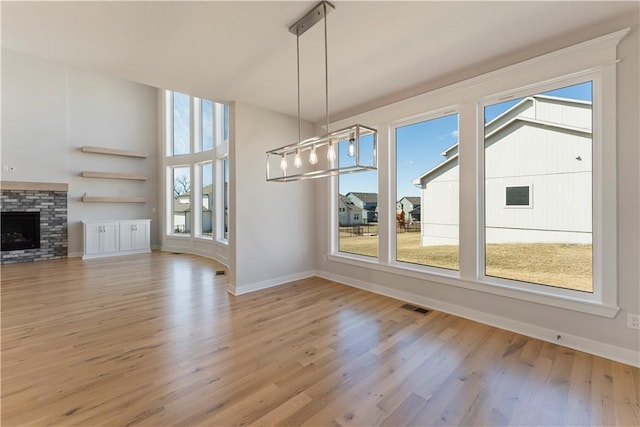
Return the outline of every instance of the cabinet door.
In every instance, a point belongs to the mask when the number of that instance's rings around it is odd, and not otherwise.
[[[119,246],[118,223],[106,223],[102,225],[103,231],[101,234],[101,248],[103,253],[117,252],[119,250]]]
[[[133,233],[133,248],[136,250],[142,250],[150,248],[149,243],[149,228],[147,222],[140,222],[135,224],[135,227]]]
[[[120,251],[136,251],[149,249],[149,227],[147,222],[137,221],[124,221],[120,223]]]
[[[84,232],[85,254],[89,255],[101,253],[101,245],[100,245],[102,230],[102,225],[96,224],[84,224]]]
[[[120,251],[127,251],[134,250],[134,242],[135,224],[131,222],[120,222]]]

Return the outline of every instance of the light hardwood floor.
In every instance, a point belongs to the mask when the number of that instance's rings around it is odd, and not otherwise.
[[[216,265],[204,258],[155,252],[149,255],[83,261],[75,259],[6,266],[2,267],[2,426],[43,425],[184,425],[416,425],[640,425],[640,369],[434,311],[426,315],[401,309],[402,302],[317,278],[309,279],[238,297],[231,297],[215,275]]]

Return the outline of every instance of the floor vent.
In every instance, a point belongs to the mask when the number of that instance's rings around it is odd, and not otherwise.
[[[420,307],[410,304],[405,304],[401,306],[401,308],[412,311],[417,312],[422,314],[426,314],[430,313],[430,310]]]
[[[217,276],[221,276],[226,274],[225,270],[217,270],[215,274]]]

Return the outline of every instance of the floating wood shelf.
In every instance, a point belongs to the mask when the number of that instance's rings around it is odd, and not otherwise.
[[[146,158],[148,154],[140,152],[130,150],[116,149],[103,147],[87,146],[82,146],[81,151],[87,153],[101,154],[110,155],[131,157],[140,158]]]
[[[146,198],[132,197],[114,197],[92,196],[83,196],[82,199],[83,202],[100,203],[145,203],[147,202]]]
[[[141,180],[143,181],[147,179],[144,175],[140,174],[122,173],[97,172],[95,171],[83,171],[81,175],[86,178],[98,178],[113,179],[136,180]]]

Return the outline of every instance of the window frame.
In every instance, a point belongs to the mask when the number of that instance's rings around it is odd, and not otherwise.
[[[600,316],[613,319],[619,310],[617,303],[617,260],[616,81],[617,45],[631,30],[627,28],[622,30],[555,51],[475,77],[332,123],[332,127],[343,127],[355,122],[368,124],[378,129],[379,193],[380,220],[379,257],[374,259],[365,259],[336,251],[337,211],[337,186],[335,177],[329,180],[326,216],[329,228],[326,261],[420,279],[427,287],[432,282]],[[593,80],[593,138],[605,143],[594,143],[594,153],[592,197],[593,269],[594,285],[593,294],[540,285],[529,289],[524,282],[518,282],[518,286],[479,275],[484,265],[484,246],[483,240],[484,212],[484,174],[481,168],[484,142],[483,103],[498,100],[550,84],[554,86],[569,86],[571,79]],[[396,201],[391,195],[395,185],[395,176],[391,172],[394,162],[390,131],[391,124],[439,110],[455,104],[460,114],[459,142],[460,190],[460,238],[460,277],[455,277],[435,271],[427,272],[411,267],[390,263],[391,217]]]
[[[458,115],[458,132],[460,127],[460,115],[459,106],[455,105],[448,105],[443,108],[410,117],[411,118],[396,120],[389,124],[389,146],[390,164],[391,166],[389,171],[392,200],[395,200],[394,207],[399,201],[397,191],[397,129],[408,126],[453,115]],[[433,273],[450,277],[460,278],[460,264],[457,270],[434,266],[397,260],[397,231],[395,225],[395,213],[394,215],[393,226],[392,232],[389,237],[389,265],[426,273]],[[458,235],[460,235],[460,219],[458,214]],[[460,239],[458,239],[458,251],[460,254]],[[460,184],[460,174],[459,176],[459,186]]]
[[[589,303],[598,303],[607,299],[604,293],[602,267],[602,242],[601,227],[596,226],[602,222],[602,206],[601,191],[597,191],[602,187],[602,155],[603,151],[602,142],[602,86],[602,77],[599,71],[588,71],[568,76],[561,77],[537,84],[531,84],[527,86],[485,97],[479,101],[477,111],[479,123],[484,123],[484,107],[511,99],[515,99],[529,96],[590,81],[592,82],[592,287],[592,293],[515,280],[485,275],[486,256],[485,227],[485,182],[484,167],[485,163],[484,148],[484,131],[483,126],[478,128],[478,180],[480,184],[478,192],[479,205],[478,214],[478,258],[477,281],[484,284],[517,290],[520,289],[537,294],[569,298]],[[510,209],[529,208],[524,206],[520,207],[509,206]]]
[[[165,171],[165,187],[161,190],[165,203],[165,212],[163,221],[165,225],[164,237],[171,238],[173,242],[183,241],[177,245],[183,246],[190,239],[196,242],[205,243],[217,242],[228,246],[228,239],[218,238],[218,223],[221,217],[218,211],[220,193],[218,177],[219,173],[219,159],[228,157],[228,140],[222,142],[222,130],[225,124],[219,124],[225,104],[210,100],[213,104],[213,148],[202,151],[202,98],[186,94],[190,98],[189,102],[190,114],[190,134],[189,153],[185,154],[173,155],[173,141],[174,91],[162,89],[163,101],[162,105],[164,122],[164,153],[162,165]],[[179,167],[189,167],[191,184],[191,228],[190,233],[175,233],[172,196],[173,192],[173,169]],[[200,208],[202,203],[202,175],[201,166],[206,163],[211,163],[213,168],[213,204],[212,221],[216,221],[212,228],[212,236],[201,235],[202,218],[202,212]]]

